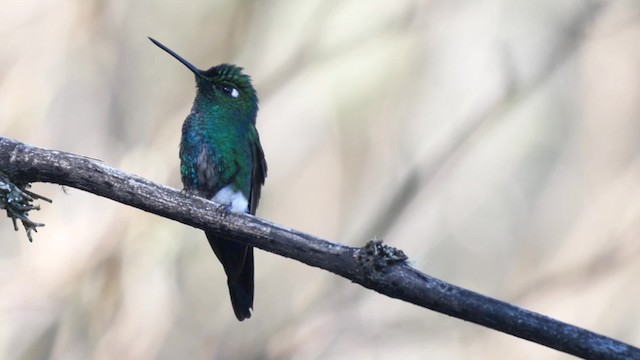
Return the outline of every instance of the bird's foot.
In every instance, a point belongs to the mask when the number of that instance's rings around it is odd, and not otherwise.
[[[228,204],[218,204],[218,208],[221,210],[223,219],[226,219],[227,215],[232,212],[232,205],[227,203]]]

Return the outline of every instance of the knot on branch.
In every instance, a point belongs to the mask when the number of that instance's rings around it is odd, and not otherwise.
[[[377,272],[382,272],[392,265],[400,263],[405,263],[408,258],[402,250],[392,247],[383,244],[382,240],[370,240],[364,247],[357,250],[356,253],[356,258],[362,267]]]
[[[50,203],[53,202],[49,199],[27,190],[31,185],[27,183],[23,184],[16,184],[11,181],[8,176],[0,171],[0,209],[6,210],[7,216],[12,219],[15,231],[18,231],[17,219],[21,221],[30,242],[32,242],[32,231],[37,232],[37,227],[45,226],[43,224],[34,222],[29,219],[28,214],[30,210],[38,210],[41,208],[37,205],[33,205],[34,200],[41,199]]]

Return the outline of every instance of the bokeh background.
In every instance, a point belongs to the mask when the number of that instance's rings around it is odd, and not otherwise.
[[[239,63],[252,76],[261,98],[258,126],[270,168],[258,216],[337,242],[359,246],[374,236],[404,250],[418,269],[444,280],[640,346],[640,1],[527,1],[523,0],[437,1],[384,0],[380,1],[167,1],[3,0],[0,7],[0,134],[32,144],[89,156],[163,184],[180,189],[177,154],[181,123],[190,110],[195,84],[191,73],[147,40],[151,35],[203,69],[222,62]],[[8,218],[0,224],[0,359],[568,359],[572,357],[522,340],[385,297],[324,271],[257,250],[256,300],[253,318],[239,324],[231,311],[223,273],[201,231],[80,191],[36,183],[33,190],[55,200],[31,217],[46,224],[29,244],[23,232],[14,232]]]

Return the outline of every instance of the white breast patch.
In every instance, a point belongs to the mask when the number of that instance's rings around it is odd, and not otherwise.
[[[226,205],[230,206],[231,211],[238,212],[248,212],[248,201],[244,195],[239,191],[234,191],[233,187],[232,185],[228,185],[216,193],[212,200],[220,204]]]

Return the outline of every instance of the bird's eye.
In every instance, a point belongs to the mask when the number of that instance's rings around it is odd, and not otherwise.
[[[220,86],[220,90],[227,95],[233,97],[233,98],[237,98],[239,95],[239,93],[237,89],[231,86],[223,84],[223,85]]]

